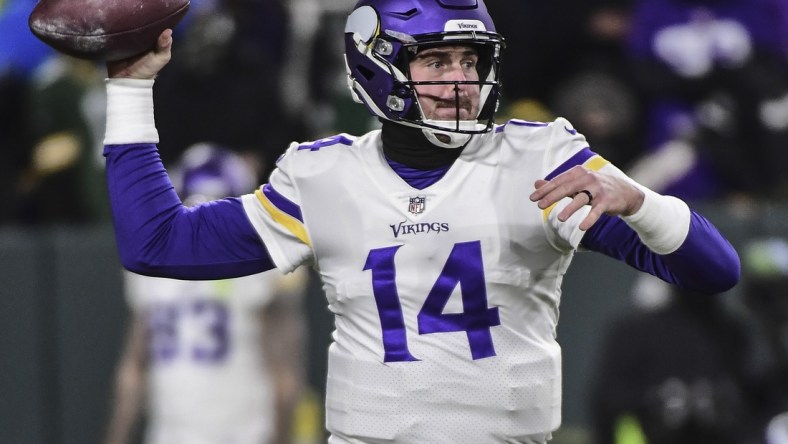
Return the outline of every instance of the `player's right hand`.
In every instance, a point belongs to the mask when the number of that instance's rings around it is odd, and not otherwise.
[[[171,50],[173,41],[171,29],[166,29],[160,34],[155,48],[145,53],[122,60],[107,62],[107,71],[110,78],[154,79],[160,70],[168,63],[171,58]]]
[[[573,200],[558,214],[558,220],[563,222],[567,220],[581,208],[587,205],[591,205],[591,210],[578,227],[584,231],[589,230],[604,213],[613,216],[628,216],[633,214],[641,208],[645,198],[644,192],[634,186],[630,182],[611,174],[600,173],[578,165],[560,174],[549,181],[540,179],[535,182],[535,191],[530,195],[530,199],[538,204],[539,209],[545,209],[562,199],[568,197]]]

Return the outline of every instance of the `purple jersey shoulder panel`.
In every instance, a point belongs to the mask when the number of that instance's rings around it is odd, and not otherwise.
[[[275,206],[280,210],[302,223],[304,222],[301,210],[299,206],[279,193],[269,184],[265,184],[262,191],[266,198]]]
[[[596,154],[590,148],[586,147],[568,159],[549,174],[545,178],[545,180],[551,180],[562,173],[568,170],[577,165],[581,165]]]

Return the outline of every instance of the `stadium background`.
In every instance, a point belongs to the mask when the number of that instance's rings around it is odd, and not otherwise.
[[[100,442],[109,409],[111,380],[128,314],[122,292],[121,277],[111,225],[104,211],[86,215],[57,214],[54,209],[75,208],[82,193],[72,190],[70,180],[43,182],[38,191],[26,195],[22,213],[12,212],[18,202],[13,177],[25,168],[11,150],[19,139],[5,137],[18,127],[29,102],[22,99],[12,107],[7,98],[19,99],[26,80],[35,83],[34,67],[52,55],[26,32],[25,17],[34,0],[0,0],[0,81],[11,77],[8,90],[15,94],[0,97],[0,263],[0,444],[88,444]],[[646,149],[647,141],[632,139],[646,127],[639,94],[629,95],[619,87],[638,80],[628,71],[621,39],[621,14],[637,3],[685,0],[576,0],[559,2],[492,0],[486,1],[508,43],[528,56],[507,52],[503,114],[540,120],[574,112],[573,124],[589,136],[593,147],[621,166],[629,163]],[[611,319],[631,308],[631,289],[637,273],[600,255],[578,254],[565,282],[558,336],[564,351],[564,423],[553,444],[588,444],[590,372],[595,368],[602,332]],[[321,32],[299,37],[328,42],[328,47],[315,46],[309,54],[287,52],[283,41],[270,40],[270,55],[283,63],[259,63],[253,67],[283,65],[288,75],[292,102],[282,104],[284,111],[263,109],[272,138],[283,137],[308,140],[330,131],[360,132],[369,124],[360,106],[349,103],[344,83],[329,74],[325,84],[315,84],[313,77],[337,72],[336,59],[325,60],[337,50],[325,36],[340,31],[345,10],[354,0],[290,1],[256,0],[258,5],[320,5],[323,9],[290,21],[291,32],[321,25]],[[779,198],[719,192],[699,198],[685,195],[740,248],[753,238],[769,235],[788,238],[788,192]],[[309,381],[318,398],[322,395],[326,357],[332,323],[317,281],[313,281],[305,306],[311,323]],[[173,103],[178,112],[205,110],[194,103],[178,103],[176,87],[184,83],[177,73],[198,68],[188,64],[170,69],[170,78],[161,77],[159,94],[162,128],[176,128],[178,120],[190,119],[168,111],[165,103]],[[266,71],[238,79],[230,68],[202,84],[215,88],[238,84],[227,96],[246,97],[245,85],[263,85],[255,94],[277,89],[278,83],[264,83],[261,79],[279,73]],[[621,131],[611,137],[583,121],[582,105],[599,102]],[[202,122],[185,125],[187,133],[209,125]],[[175,159],[177,149],[162,152],[165,161]],[[287,29],[270,25],[265,31],[287,34]],[[162,136],[171,141],[184,136],[174,131]],[[306,98],[298,86],[312,85]],[[177,60],[189,60],[187,47]],[[227,120],[247,110],[226,113]],[[297,116],[301,122],[275,120]],[[211,117],[218,128],[223,128],[220,118]],[[788,37],[783,36],[786,54],[788,61]],[[717,0],[691,0],[713,5]],[[737,297],[738,288],[723,296]],[[788,34],[788,13],[782,28]],[[239,137],[260,137],[238,131]],[[280,150],[283,144],[274,143],[271,149]],[[730,0],[748,5],[751,0]]]

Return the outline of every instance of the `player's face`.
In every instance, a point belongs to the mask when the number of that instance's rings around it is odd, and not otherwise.
[[[477,51],[469,46],[444,46],[425,49],[419,52],[410,63],[411,81],[441,81],[445,82],[468,81],[479,81],[479,75],[477,71],[478,57]],[[480,96],[480,89],[478,85],[464,84],[457,85],[458,91],[455,91],[455,83],[435,85],[417,85],[416,89],[425,118],[433,120],[457,120],[457,93],[459,93],[459,120],[472,120],[476,118],[478,112]]]

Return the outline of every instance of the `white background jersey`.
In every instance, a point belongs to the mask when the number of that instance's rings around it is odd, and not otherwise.
[[[198,443],[262,443],[273,430],[272,386],[266,369],[261,341],[260,310],[271,298],[275,284],[281,273],[275,271],[223,281],[189,281],[155,278],[126,273],[127,295],[133,309],[144,316],[147,322],[150,356],[147,444]]]
[[[279,269],[289,270],[303,263],[313,263],[320,273],[330,309],[335,315],[334,343],[330,346],[327,394],[327,426],[336,438],[369,442],[469,443],[516,442],[526,435],[554,430],[560,423],[561,387],[561,351],[555,339],[561,281],[583,233],[576,227],[588,211],[581,211],[565,223],[557,222],[556,211],[542,211],[529,198],[537,179],[543,178],[588,145],[563,118],[549,124],[512,121],[488,134],[475,136],[443,178],[423,191],[410,187],[385,163],[379,130],[357,139],[344,135],[290,147],[267,183],[254,195],[243,196],[245,209]]]

